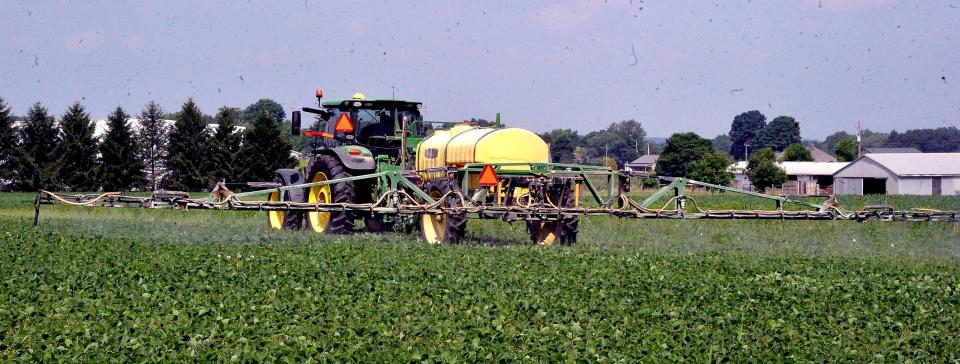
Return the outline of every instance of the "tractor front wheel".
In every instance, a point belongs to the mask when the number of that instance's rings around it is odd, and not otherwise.
[[[303,217],[302,212],[298,211],[268,211],[268,223],[271,228],[276,229],[296,230],[301,229]],[[274,182],[278,183],[282,186],[287,186],[301,183],[302,177],[298,171],[293,169],[280,169],[275,172]],[[290,202],[303,202],[303,197],[302,190],[298,189],[292,189],[281,192],[279,191],[270,193],[268,197],[268,201],[275,202],[285,201]]]
[[[421,218],[421,233],[423,240],[430,244],[457,244],[463,241],[466,231],[467,216],[464,212],[448,212],[440,214],[424,214]],[[452,179],[443,178],[430,181],[424,191],[435,200],[441,200],[440,206],[446,208],[454,208],[463,207],[463,202],[459,187]]]
[[[527,229],[531,239],[534,243],[544,245],[552,245],[556,244],[569,245],[575,245],[579,231],[579,216],[562,218],[561,216],[558,220],[548,221],[527,221]],[[558,207],[575,207],[577,204],[573,188],[569,182],[565,184],[553,187],[550,193],[550,201]]]
[[[354,212],[344,211],[334,211],[332,212],[307,212],[307,218],[308,224],[313,231],[320,233],[343,234],[353,233],[355,216]],[[314,186],[307,189],[307,203],[356,203],[356,188],[354,182],[341,182],[339,183]],[[315,157],[308,169],[309,182],[319,182],[350,177],[350,175],[335,157],[328,155]]]

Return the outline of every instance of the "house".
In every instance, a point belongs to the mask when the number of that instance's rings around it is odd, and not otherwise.
[[[655,154],[647,154],[625,164],[624,169],[627,171],[652,172],[655,170],[657,160],[659,159],[659,155]]]
[[[862,148],[862,154],[867,154],[890,153],[923,153],[919,149],[911,147],[900,148],[874,147]]]
[[[851,195],[877,194],[928,195],[960,195],[960,153],[909,153],[875,153],[865,154],[834,174],[836,194]]]
[[[786,172],[788,179],[782,186],[782,195],[828,195],[833,194],[834,179],[833,174],[850,163],[842,162],[786,161],[788,162],[777,162],[778,166]],[[752,190],[753,187],[746,175],[747,161],[736,162],[729,170],[734,174],[733,184],[735,188]]]
[[[809,145],[805,147],[811,154],[811,156],[815,162],[837,162],[836,158],[832,155],[825,151],[813,145]],[[778,152],[774,154],[778,160],[782,160],[785,152]]]

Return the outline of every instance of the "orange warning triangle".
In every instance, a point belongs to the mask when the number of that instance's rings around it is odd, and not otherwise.
[[[479,177],[479,185],[484,187],[489,186],[494,186],[499,183],[499,179],[494,169],[491,165],[485,165]]]
[[[348,114],[344,113],[339,115],[339,117],[335,125],[335,131],[338,132],[350,133],[353,132],[354,128],[353,124],[349,118]]]

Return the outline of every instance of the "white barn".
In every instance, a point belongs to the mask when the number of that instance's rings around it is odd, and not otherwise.
[[[862,156],[834,174],[834,190],[837,195],[887,194],[916,195],[960,195],[960,153],[870,153]]]
[[[777,162],[778,166],[784,170],[789,180],[781,186],[783,195],[832,195],[832,187],[834,183],[833,174],[849,164],[842,162],[789,161]],[[746,175],[747,161],[739,161],[727,169],[734,175],[733,187],[741,189],[753,190],[753,187]]]

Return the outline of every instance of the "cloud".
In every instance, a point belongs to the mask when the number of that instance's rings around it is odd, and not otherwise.
[[[893,1],[888,0],[803,0],[802,3],[805,7],[821,8],[836,11],[860,10],[862,9],[881,8],[889,6]]]

